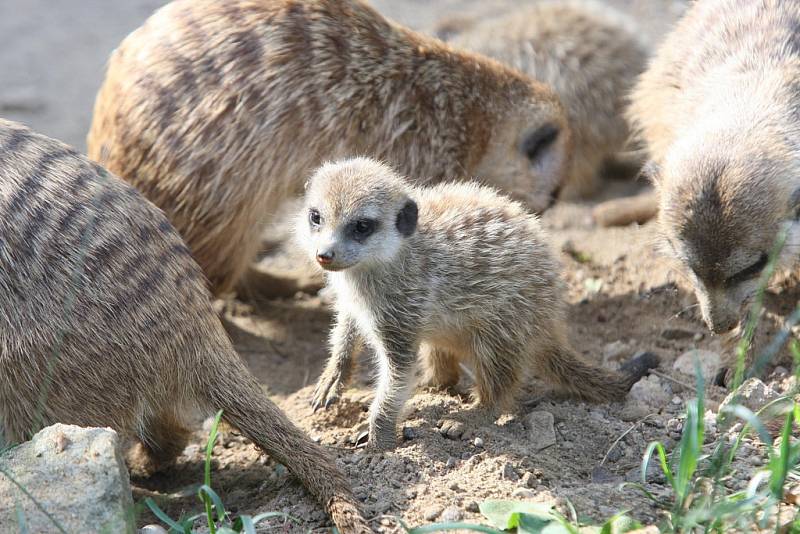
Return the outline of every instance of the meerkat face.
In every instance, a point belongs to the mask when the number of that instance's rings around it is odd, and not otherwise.
[[[408,185],[387,166],[366,158],[354,158],[324,165],[315,173],[308,184],[305,205],[297,220],[297,233],[315,262],[326,271],[340,271],[357,267],[372,267],[393,261],[406,241],[416,230],[418,207],[410,197]]]
[[[527,205],[534,212],[541,213],[548,209],[557,199],[562,186],[567,178],[572,148],[570,131],[563,110],[557,100],[534,106],[520,106],[510,111],[506,117],[500,121],[489,143],[485,154],[476,171],[477,177],[488,184],[496,187]]]
[[[760,279],[781,230],[786,231],[786,242],[777,263],[780,268],[791,265],[800,242],[800,224],[798,220],[800,192],[791,194],[791,181],[785,178],[790,169],[774,160],[740,159],[703,155],[704,156],[668,160],[663,169],[654,169],[656,185],[661,191],[660,221],[665,251],[679,261],[697,296],[704,320],[712,332],[725,333],[737,326],[743,317],[744,307],[758,291]]]

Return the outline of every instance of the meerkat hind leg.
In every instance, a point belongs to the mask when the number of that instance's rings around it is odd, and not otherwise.
[[[430,387],[446,389],[450,389],[457,385],[460,379],[460,370],[458,358],[452,352],[447,349],[426,344],[421,347],[421,358],[424,368],[424,372],[422,380],[423,385]]]
[[[191,437],[191,431],[177,418],[172,413],[160,417],[147,424],[145,430],[146,436],[133,445],[128,454],[129,467],[136,475],[148,477],[173,464],[178,456],[183,452]]]

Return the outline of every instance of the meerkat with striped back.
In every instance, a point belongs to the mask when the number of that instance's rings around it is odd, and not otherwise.
[[[711,332],[728,333],[740,324],[744,307],[756,293],[762,273],[779,234],[787,240],[778,259],[779,268],[795,268],[800,232],[800,125],[796,111],[800,90],[800,2],[772,0],[700,0],[692,5],[662,45],[635,88],[630,115],[647,142],[652,162],[648,168],[659,197],[659,224],[665,252],[676,259],[694,288],[705,321]]]
[[[506,14],[481,20],[461,19],[453,23],[446,21],[440,25],[439,32],[450,35],[450,43],[491,57],[553,87],[565,107],[573,134],[574,154],[570,172],[562,191],[563,198],[583,197],[596,192],[604,165],[616,159],[639,163],[637,158],[622,158],[621,153],[628,148],[631,135],[625,115],[628,94],[646,66],[649,49],[634,21],[606,4],[589,0],[545,1],[530,5],[515,7]]]
[[[89,155],[132,184],[163,210],[181,233],[218,295],[234,289],[247,271],[272,216],[285,200],[302,195],[303,181],[323,160],[359,155],[383,158],[422,182],[435,182],[458,177],[477,178],[522,200],[534,210],[545,210],[553,201],[565,174],[571,151],[570,134],[563,109],[552,89],[490,59],[460,51],[389,21],[360,0],[176,0],[157,11],[112,54],[103,86],[98,95],[88,141]]]
[[[58,422],[86,426],[107,426],[136,441],[129,458],[133,468],[147,475],[173,462],[187,444],[191,415],[198,411],[209,414],[222,409],[224,419],[296,475],[323,505],[343,532],[369,532],[347,482],[326,450],[312,442],[268,399],[236,353],[212,307],[204,276],[166,216],[131,187],[68,147],[14,123],[0,120],[0,271],[0,436],[11,445],[29,438],[43,426]]]

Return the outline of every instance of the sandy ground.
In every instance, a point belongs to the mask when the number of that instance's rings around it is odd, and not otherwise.
[[[619,489],[620,482],[635,479],[646,443],[656,438],[674,445],[680,423],[676,418],[694,392],[685,386],[694,380],[674,369],[672,364],[686,351],[697,347],[726,355],[726,341],[709,335],[700,322],[693,297],[686,291],[678,272],[656,253],[654,225],[599,229],[590,221],[591,203],[558,205],[543,218],[562,260],[569,290],[572,343],[589,359],[614,367],[641,349],[657,353],[662,361],[651,397],[645,393],[623,404],[591,405],[559,398],[540,384],[531,384],[517,412],[483,424],[466,417],[467,399],[462,395],[419,390],[410,402],[404,433],[407,437],[395,452],[370,454],[352,449],[351,438],[364,424],[371,393],[367,369],[336,407],[313,415],[307,401],[327,356],[325,342],[332,317],[322,297],[305,295],[255,306],[238,302],[220,303],[226,326],[239,351],[276,401],[314,438],[336,449],[340,466],[346,471],[375,526],[392,532],[398,528],[390,516],[400,516],[412,525],[446,519],[480,520],[476,504],[487,498],[514,498],[574,505],[580,515],[600,520],[624,508],[648,523],[658,518],[657,510],[632,490]],[[40,131],[84,148],[94,94],[102,79],[104,62],[113,47],[163,1],[149,0],[0,0],[0,116],[25,122]],[[279,510],[304,519],[304,529],[325,527],[325,515],[290,476],[237,435],[228,431],[215,450],[214,482],[230,511],[249,514]],[[189,446],[176,467],[149,480],[134,480],[136,497],[155,496],[174,517],[199,510],[192,488],[202,479],[201,450],[205,432],[198,429],[195,442]],[[439,18],[467,13],[483,16],[499,13],[514,2],[467,0],[384,0],[374,2],[383,13],[419,29],[431,29]],[[685,6],[678,0],[618,0],[611,3],[635,16],[649,40],[655,44]],[[782,318],[797,299],[796,293],[778,284],[768,295],[768,331]],[[555,444],[539,450],[540,435],[531,431],[531,412],[549,412],[554,418]],[[262,259],[263,268],[297,272],[291,252],[279,247]],[[610,180],[603,198],[632,193],[639,185]],[[711,400],[721,400],[724,391],[710,387]],[[783,383],[779,371],[770,378],[777,387]],[[664,491],[655,479],[650,489]],[[145,513],[141,524],[154,520]]]

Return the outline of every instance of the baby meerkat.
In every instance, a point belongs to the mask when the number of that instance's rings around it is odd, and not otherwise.
[[[187,444],[191,414],[198,410],[209,415],[222,408],[224,419],[296,475],[328,511],[342,532],[370,532],[346,481],[326,450],[312,442],[268,399],[236,353],[212,307],[206,281],[182,240],[163,214],[131,187],[68,147],[11,122],[0,120],[0,379],[0,436],[11,445],[29,438],[41,427],[58,422],[86,426],[108,426],[137,441],[130,455],[132,466],[146,475],[174,461]]]
[[[642,39],[634,21],[607,5],[587,0],[546,1],[523,7],[515,7],[505,15],[484,20],[461,21],[462,30],[449,40],[452,44],[487,55],[515,68],[553,87],[565,107],[573,133],[574,155],[570,173],[562,192],[564,198],[584,196],[595,192],[601,167],[626,148],[630,133],[624,112],[627,106],[627,97],[637,78],[645,69],[649,50]],[[441,27],[446,33],[453,24]]]
[[[303,181],[322,161],[357,155],[381,157],[424,183],[475,176],[523,201],[536,212],[546,209],[553,201],[566,173],[571,143],[565,114],[554,91],[493,60],[455,49],[389,21],[361,0],[175,0],[157,11],[111,55],[105,82],[98,95],[88,142],[89,156],[130,182],[165,212],[184,238],[218,295],[234,289],[256,254],[264,230],[284,200],[302,195]]]
[[[797,111],[800,88],[800,2],[771,0],[702,0],[694,2],[658,51],[647,72],[643,74],[635,90],[630,114],[647,142],[653,164],[648,166],[659,197],[659,222],[666,252],[679,260],[696,293],[708,329],[719,334],[730,331],[740,323],[743,307],[755,293],[777,236],[786,231],[786,242],[778,265],[788,268],[795,264],[800,238],[800,120]]]
[[[558,274],[559,265],[546,245],[539,222],[522,205],[474,183],[450,183],[429,187],[413,187],[387,166],[370,159],[358,158],[323,165],[312,177],[297,225],[298,239],[324,270],[335,295],[336,323],[331,336],[332,355],[318,383],[312,404],[317,408],[334,402],[347,382],[353,359],[366,343],[375,350],[379,372],[377,391],[370,413],[370,446],[382,449],[394,447],[397,418],[411,390],[419,353],[429,382],[440,385],[453,385],[459,380],[459,361],[474,368],[476,400],[487,408],[506,407],[531,367],[562,390],[591,401],[607,401],[622,398],[644,371],[624,376],[584,362],[567,343],[564,286]]]

